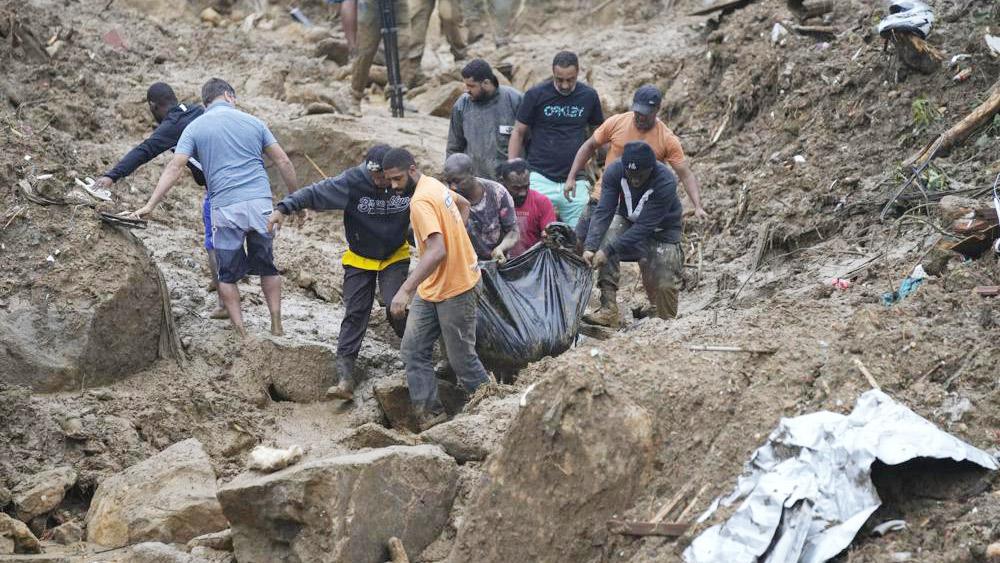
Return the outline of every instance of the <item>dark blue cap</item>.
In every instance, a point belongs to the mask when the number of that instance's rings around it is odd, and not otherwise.
[[[655,86],[647,84],[642,86],[636,90],[633,98],[632,111],[640,113],[644,115],[649,115],[657,111],[662,101],[662,95],[659,89]]]
[[[652,169],[656,163],[656,157],[653,150],[650,145],[642,141],[634,141],[626,144],[621,159],[625,171],[635,171]]]

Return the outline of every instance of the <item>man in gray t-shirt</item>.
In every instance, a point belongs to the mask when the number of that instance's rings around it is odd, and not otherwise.
[[[467,199],[471,205],[469,218],[466,226],[471,241],[479,260],[496,260],[500,263],[505,262],[507,253],[516,246],[520,235],[513,198],[502,184],[472,175],[473,161],[467,154],[457,153],[446,158],[444,169],[446,184]]]
[[[474,174],[479,177],[493,180],[497,179],[497,166],[507,160],[507,149],[522,97],[520,92],[508,86],[501,86],[498,79],[487,62],[481,59],[474,59],[463,68],[462,73],[466,91],[456,102],[452,109],[447,146],[446,156],[463,152],[472,158],[474,165]]]
[[[235,109],[236,96],[233,88],[222,79],[212,78],[202,87],[202,99],[207,109],[203,115],[190,123],[178,140],[175,155],[162,174],[147,204],[131,215],[138,217],[149,214],[172,187],[189,159],[194,157],[202,164],[211,203],[211,219],[219,269],[219,292],[234,327],[242,336],[246,336],[240,308],[240,296],[236,283],[248,274],[261,276],[261,285],[271,318],[271,334],[281,335],[281,279],[273,261],[272,238],[267,229],[268,218],[272,212],[272,193],[263,160],[264,153],[275,163],[289,192],[295,191],[297,183],[296,173],[289,159],[265,124],[257,118]]]

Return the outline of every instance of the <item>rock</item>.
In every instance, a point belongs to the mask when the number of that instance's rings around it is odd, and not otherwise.
[[[302,83],[291,81],[286,81],[283,86],[285,102],[304,104],[307,109],[307,114],[311,114],[309,108],[315,104],[323,104],[315,106],[313,113],[339,113],[346,114],[350,112],[353,102],[348,88],[343,86],[336,86],[332,87],[326,84],[313,82]],[[319,111],[328,106],[333,107],[333,111]]]
[[[168,322],[163,318],[159,273],[140,241],[96,224],[73,227],[72,239],[88,237],[87,251],[61,252],[56,264],[22,290],[14,289],[6,297],[6,306],[0,309],[0,383],[30,387],[36,392],[79,391],[82,387],[106,385],[147,367],[160,356],[160,337]],[[69,233],[53,226],[54,231],[45,235],[69,239]],[[29,241],[10,238],[5,242],[9,248]],[[7,274],[15,278],[23,273],[16,264]],[[36,299],[38,290],[48,293],[53,301]],[[66,210],[66,226],[73,224]],[[62,303],[56,310],[51,307],[52,302]]]
[[[418,432],[419,430],[409,395],[408,387],[403,383],[396,383],[382,382],[373,387],[374,395],[387,420],[392,428],[402,429],[412,432]],[[467,397],[461,388],[447,381],[438,379],[440,399],[449,415],[454,415],[461,411]]]
[[[413,98],[410,102],[422,113],[440,117],[450,117],[453,105],[465,91],[464,85],[459,82],[450,82],[450,83],[428,89],[427,91]]]
[[[62,467],[36,474],[20,482],[13,490],[13,501],[18,519],[27,522],[39,516],[47,514],[59,506],[62,501],[66,491],[77,482],[77,473],[70,467]]]
[[[526,553],[534,561],[588,561],[600,558],[607,533],[604,526],[609,518],[634,505],[654,458],[653,420],[647,411],[630,400],[626,384],[594,368],[557,372],[536,385],[515,417],[499,451],[492,455],[477,496],[467,505],[449,561],[524,561]]]
[[[352,433],[339,442],[349,449],[382,448],[393,446],[414,446],[420,443],[419,439],[411,433],[402,433],[385,427],[376,423],[366,423],[354,429]]]
[[[206,7],[200,14],[200,18],[202,22],[210,24],[214,26],[219,26],[222,22],[222,16],[214,9],[210,7]]]
[[[266,389],[273,399],[297,402],[313,402],[325,400],[325,391],[336,382],[334,368],[335,352],[330,346],[318,343],[294,343],[290,341],[265,339],[248,346],[233,367],[234,381],[248,389]],[[267,366],[266,371],[260,366]]]
[[[309,115],[328,114],[337,112],[336,108],[332,105],[321,102],[312,102],[306,108],[306,114]],[[301,276],[299,281],[301,284]]]
[[[24,523],[11,517],[4,513],[0,513],[0,554],[9,554],[16,553],[20,554],[35,553],[41,553],[41,548],[39,541]]]
[[[234,563],[235,561],[234,555],[229,551],[218,550],[202,546],[198,546],[191,549],[190,552],[191,556],[201,560],[217,563]]]
[[[349,54],[349,48],[347,43],[333,38],[327,38],[318,42],[314,51],[314,56],[331,60],[342,66],[348,64]]]
[[[194,538],[187,543],[188,548],[203,547],[215,550],[224,551],[232,551],[233,547],[232,532],[230,528],[222,531],[203,535]]]
[[[773,44],[777,44],[783,40],[788,34],[788,30],[784,26],[779,23],[774,23],[771,33],[770,37]]]
[[[199,558],[178,549],[176,547],[159,542],[144,542],[131,547],[123,560],[132,563],[205,563],[205,559]]]
[[[985,554],[988,562],[993,563],[1000,562],[1000,542],[996,543],[989,544],[986,550]]]
[[[51,530],[51,537],[54,542],[65,545],[69,545],[82,542],[84,532],[81,526],[75,522],[67,522],[56,527]]]
[[[459,416],[447,422],[435,426],[420,434],[423,441],[440,445],[447,453],[461,463],[472,461],[481,461],[497,448],[500,437],[493,429],[488,418],[481,415],[471,415],[467,416]]]
[[[91,503],[86,519],[88,541],[109,547],[119,547],[143,541],[156,541],[182,543],[200,535],[226,528],[227,523],[216,495],[216,478],[209,459],[200,442],[195,439],[189,439],[173,445],[154,456],[100,483]]]
[[[456,492],[458,467],[438,446],[422,445],[410,447],[397,446],[347,455],[324,458],[297,465],[269,475],[243,474],[219,490],[218,497],[231,524],[236,558],[241,563],[284,561],[383,563],[388,539],[394,536],[401,539],[410,557],[414,558],[437,538],[447,523]]]
[[[369,84],[374,84],[383,88],[388,84],[388,72],[386,67],[381,65],[374,64],[370,67],[369,76]]]
[[[5,487],[0,486],[0,510],[6,508],[12,501],[12,494],[10,490]]]
[[[937,210],[941,217],[946,220],[951,221],[962,218],[972,217],[978,215],[980,216],[992,214],[995,220],[995,212],[990,202],[982,202],[976,199],[951,195],[947,195],[940,200]]]

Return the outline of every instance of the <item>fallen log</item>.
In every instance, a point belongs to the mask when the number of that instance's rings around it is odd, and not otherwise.
[[[927,163],[937,156],[947,154],[952,149],[962,143],[977,130],[991,121],[1000,110],[1000,79],[991,88],[990,96],[974,110],[928,145],[904,162],[904,168],[918,167]]]

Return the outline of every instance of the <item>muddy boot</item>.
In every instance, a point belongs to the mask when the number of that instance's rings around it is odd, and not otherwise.
[[[347,357],[337,357],[336,362],[336,369],[339,379],[339,383],[335,386],[330,387],[326,393],[328,397],[340,399],[346,401],[353,400],[353,391],[356,385],[354,374],[355,359]]]
[[[621,320],[617,301],[616,290],[601,286],[600,307],[597,311],[583,316],[582,320],[589,324],[617,329],[621,326]]]

